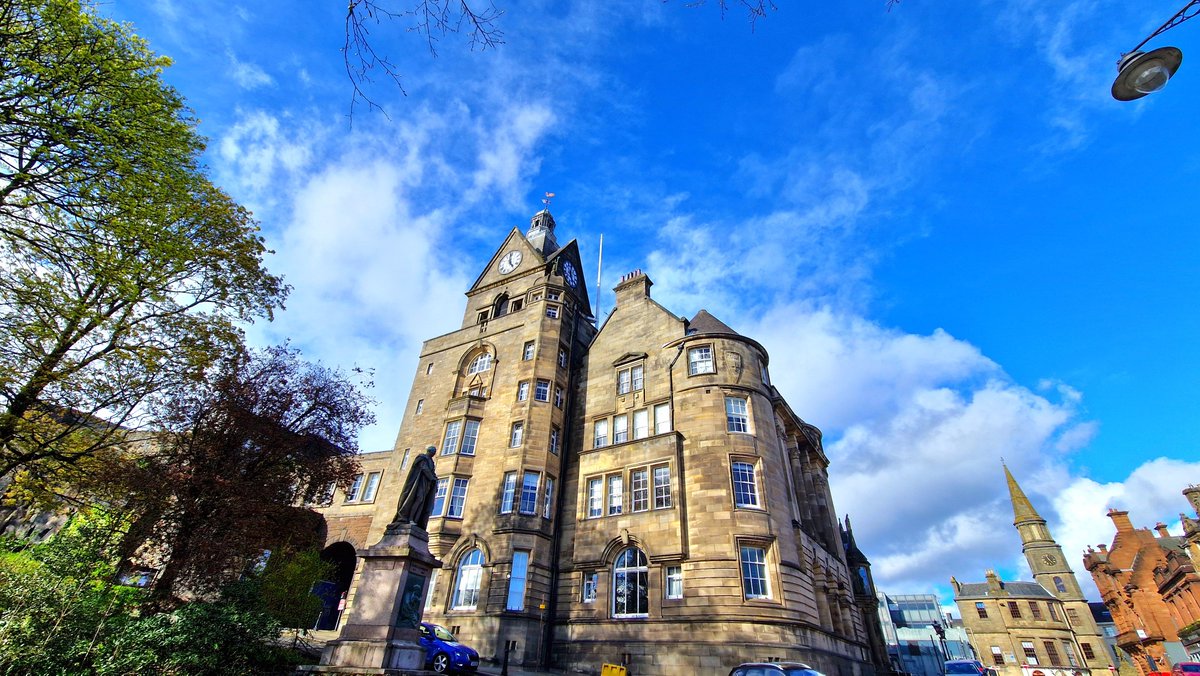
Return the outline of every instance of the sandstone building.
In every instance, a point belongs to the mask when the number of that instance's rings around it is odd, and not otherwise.
[[[1130,655],[1141,674],[1165,670],[1167,665],[1190,658],[1180,634],[1180,629],[1193,629],[1200,618],[1200,578],[1190,557],[1188,538],[1170,536],[1165,525],[1159,522],[1154,531],[1134,528],[1127,512],[1113,509],[1108,514],[1116,529],[1112,545],[1089,548],[1084,558],[1084,565],[1092,575],[1116,626],[1118,647]],[[1190,487],[1184,491],[1196,510],[1200,510],[1200,489]],[[1190,633],[1184,633],[1195,656],[1200,658],[1200,647],[1191,647],[1194,641]],[[1186,530],[1191,520],[1180,514]]]
[[[376,543],[393,515],[410,456],[436,445],[437,497],[429,523],[430,551],[444,563],[431,579],[424,618],[448,627],[487,658],[511,648],[514,661],[597,673],[602,663],[624,663],[640,674],[722,674],[741,661],[775,658],[803,660],[832,675],[868,674],[886,666],[869,564],[835,516],[820,431],[800,418],[770,383],[767,350],[703,310],[686,320],[651,299],[651,280],[640,271],[625,275],[615,289],[616,305],[601,327],[595,326],[576,242],[558,245],[550,212],[536,214],[527,233],[511,230],[470,289],[460,329],[425,341],[394,451],[365,456],[361,485],[324,508],[332,557],[353,568],[348,552]],[[372,593],[349,584],[346,613],[354,613],[355,596]]]
[[[1005,473],[1014,514],[1014,522],[1023,543],[1023,551],[1036,581],[1003,582],[994,571],[988,571],[984,583],[961,583],[952,577],[956,603],[971,641],[980,659],[1004,676],[1072,676],[1078,674],[1105,674],[1112,663],[1104,647],[1104,640],[1075,577],[1061,549],[1006,466]]]

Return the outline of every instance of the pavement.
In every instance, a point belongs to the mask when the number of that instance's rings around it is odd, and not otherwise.
[[[527,669],[510,665],[508,671],[508,676],[563,676],[568,672],[558,671],[544,671]],[[492,676],[499,676],[502,671],[502,666],[493,666],[489,664],[481,664],[477,673],[481,675]]]

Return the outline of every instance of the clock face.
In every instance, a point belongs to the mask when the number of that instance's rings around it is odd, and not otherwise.
[[[572,287],[576,287],[578,280],[578,276],[574,266],[570,261],[565,261],[562,267],[562,272],[566,282]]]
[[[1052,554],[1047,554],[1042,557],[1042,561],[1047,565],[1054,565],[1058,561],[1056,556]]]
[[[515,270],[522,260],[522,254],[518,251],[514,250],[507,253],[502,257],[499,263],[498,267],[500,274],[507,274]]]

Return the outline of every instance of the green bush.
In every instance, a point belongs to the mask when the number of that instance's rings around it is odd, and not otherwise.
[[[186,602],[168,612],[155,612],[147,591],[113,584],[116,568],[111,545],[121,533],[110,516],[101,514],[81,515],[47,543],[22,549],[19,541],[0,542],[0,674],[162,674],[250,674],[291,669],[300,659],[277,643],[281,626],[291,622],[310,627],[314,611],[321,604],[307,592],[326,571],[316,552],[276,557],[264,572],[227,586],[217,599]]]

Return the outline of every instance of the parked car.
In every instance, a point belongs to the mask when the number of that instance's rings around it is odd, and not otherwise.
[[[993,669],[985,666],[978,660],[972,660],[961,659],[957,660],[948,660],[944,662],[944,673],[948,675],[991,676],[996,676],[997,672]]]
[[[463,672],[475,672],[479,665],[479,656],[476,650],[458,642],[452,633],[444,627],[423,621],[420,626],[420,644],[426,649],[426,666],[438,673]]]
[[[756,663],[744,663],[731,670],[729,676],[823,676],[825,675],[806,664],[796,662],[760,662]]]
[[[1171,672],[1172,676],[1187,676],[1191,674],[1200,674],[1200,662],[1180,662],[1173,665]]]

